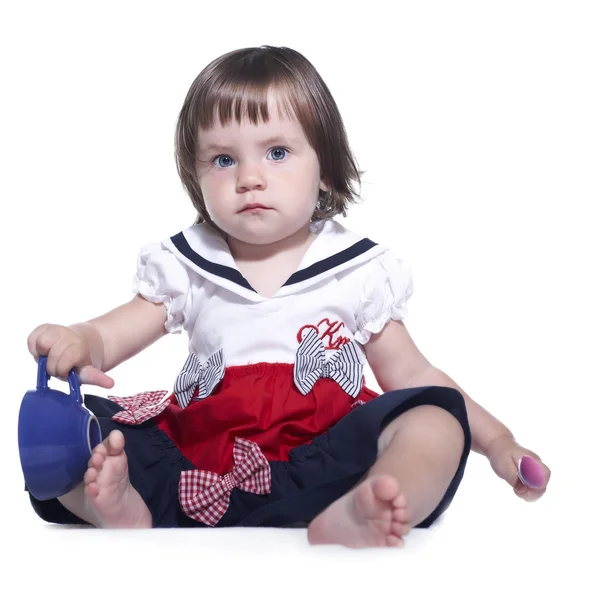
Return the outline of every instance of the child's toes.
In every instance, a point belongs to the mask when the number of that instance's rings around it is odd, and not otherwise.
[[[407,504],[405,495],[401,493],[399,493],[392,501],[392,505],[394,509],[402,508],[406,508]]]
[[[106,457],[106,452],[105,447],[103,452],[96,450],[93,452],[88,462],[88,468],[100,469],[105,461]]]
[[[392,512],[392,517],[394,522],[395,521],[400,522],[404,524],[408,521],[407,513],[407,509],[405,508],[394,508]]]
[[[114,456],[119,454],[123,451],[125,443],[124,436],[121,432],[117,430],[113,430],[109,435],[105,442],[108,455]]]
[[[403,537],[407,532],[407,528],[406,524],[398,521],[392,521],[390,529],[390,533],[398,537]]]
[[[83,480],[85,485],[88,485],[95,482],[97,480],[98,476],[98,470],[95,468],[91,467],[86,470],[86,471],[84,475],[84,480]]]
[[[85,485],[85,493],[88,497],[92,498],[96,498],[99,494],[99,487],[98,485],[95,481]]]
[[[401,537],[397,535],[389,534],[387,537],[387,545],[391,547],[403,547],[404,545],[404,541]]]

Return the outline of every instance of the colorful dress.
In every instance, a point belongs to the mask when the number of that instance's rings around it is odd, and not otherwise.
[[[383,426],[413,406],[431,403],[449,410],[463,425],[466,443],[459,469],[441,504],[420,526],[427,527],[447,508],[462,478],[471,441],[463,399],[455,389],[431,387],[392,391],[379,395],[364,385],[365,343],[391,319],[404,320],[413,287],[409,267],[386,248],[347,229],[332,219],[310,225],[316,236],[295,273],[272,297],[262,297],[239,272],[224,239],[206,224],[195,225],[159,243],[145,245],[139,255],[133,290],[150,301],[167,306],[165,328],[172,333],[188,333],[188,356],[168,390],[143,391],[133,396],[100,398],[86,395],[86,404],[99,418],[104,436],[115,427],[123,431],[132,484],[146,500],[156,527],[250,525],[288,526],[309,521],[358,482],[377,459],[377,441]],[[31,500],[41,518],[55,522],[80,522],[57,502]]]

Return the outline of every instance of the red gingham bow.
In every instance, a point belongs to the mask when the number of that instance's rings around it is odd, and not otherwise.
[[[270,465],[256,443],[236,437],[233,448],[233,456],[235,465],[232,471],[221,476],[209,471],[189,470],[182,472],[179,483],[179,492],[180,502],[183,512],[190,517],[209,526],[215,526],[224,515],[229,507],[231,492],[236,487],[243,491],[259,494],[265,494],[271,492],[271,474]]]
[[[170,404],[171,394],[163,390],[158,391],[144,392],[132,396],[122,397],[108,396],[108,399],[120,405],[124,410],[117,412],[112,416],[112,420],[122,423],[133,425],[142,423],[158,415]]]

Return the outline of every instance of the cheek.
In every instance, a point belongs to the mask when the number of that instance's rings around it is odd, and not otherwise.
[[[300,189],[304,191],[313,191],[319,189],[320,177],[319,166],[308,163],[297,169],[293,169],[289,175],[289,178],[292,179],[292,184],[296,189]]]
[[[199,184],[206,203],[216,200],[223,192],[225,185],[224,177],[203,176],[205,177],[199,179]]]

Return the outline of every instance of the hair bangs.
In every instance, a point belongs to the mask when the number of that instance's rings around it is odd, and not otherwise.
[[[238,124],[246,120],[254,125],[269,121],[269,99],[273,95],[278,106],[279,114],[291,118],[295,118],[297,103],[296,99],[292,97],[292,87],[288,85],[280,75],[271,71],[267,73],[259,72],[255,74],[249,70],[231,74],[222,72],[210,86],[206,86],[204,97],[198,98],[197,111],[199,128],[210,129],[217,121],[223,126],[227,125],[234,119]]]

